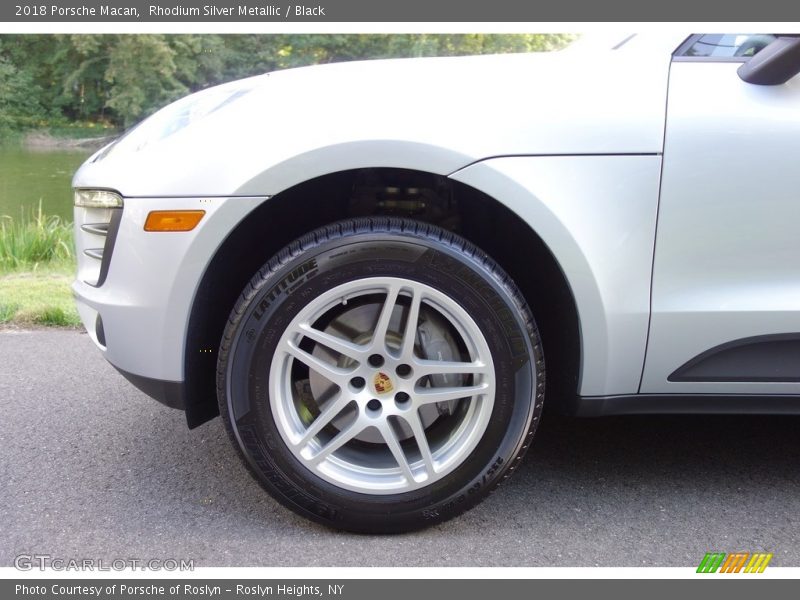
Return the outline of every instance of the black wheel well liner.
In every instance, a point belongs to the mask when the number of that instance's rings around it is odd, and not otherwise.
[[[193,428],[218,415],[216,395],[216,366],[219,344],[231,310],[245,286],[259,268],[284,246],[309,231],[350,216],[363,216],[363,205],[358,215],[352,215],[352,198],[355,182],[361,173],[357,170],[333,173],[304,182],[280,193],[259,205],[229,233],[209,263],[196,291],[187,328],[184,365],[186,423]],[[580,364],[580,331],[576,304],[564,274],[552,253],[531,227],[497,200],[465,184],[428,173],[395,169],[381,169],[381,177],[388,181],[418,182],[421,186],[435,180],[437,189],[448,188],[450,209],[455,211],[449,227],[488,253],[515,281],[531,308],[542,336],[547,371],[546,408],[567,411],[576,396]]]

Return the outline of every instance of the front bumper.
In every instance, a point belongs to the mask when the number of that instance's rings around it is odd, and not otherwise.
[[[118,218],[114,240],[109,234],[105,242],[84,225],[96,224],[99,216],[86,209],[75,208],[75,230],[78,259],[78,275],[72,286],[79,313],[89,335],[108,361],[145,392],[169,405],[180,408],[184,403],[182,395],[175,391],[183,387],[186,352],[208,349],[186,349],[186,333],[196,290],[206,268],[223,240],[250,211],[264,201],[265,197],[126,198],[118,216],[108,215],[109,223]],[[154,210],[204,210],[206,214],[194,230],[187,232],[146,232],[143,227],[148,214]],[[85,250],[97,250],[103,248],[102,256]]]

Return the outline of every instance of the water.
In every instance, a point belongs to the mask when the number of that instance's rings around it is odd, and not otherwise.
[[[72,222],[72,203],[71,178],[78,167],[94,150],[66,150],[60,149],[34,150],[21,147],[0,147],[0,215],[10,215],[17,220],[23,211],[27,215],[38,209],[40,200],[43,213],[57,215]]]

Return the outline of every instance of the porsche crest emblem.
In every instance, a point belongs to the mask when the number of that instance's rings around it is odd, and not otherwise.
[[[383,394],[391,392],[394,388],[391,378],[384,372],[378,372],[375,376],[373,380],[373,384],[375,391],[379,394]]]

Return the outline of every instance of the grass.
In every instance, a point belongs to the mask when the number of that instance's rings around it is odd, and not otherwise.
[[[22,270],[37,270],[42,264],[71,264],[74,260],[72,223],[67,223],[57,216],[42,214],[41,201],[37,210],[16,220],[6,215],[0,216],[0,272],[6,272]]]
[[[19,309],[19,305],[15,304],[10,304],[0,303],[0,324],[10,323],[16,315]]]
[[[70,287],[75,274],[72,266],[61,265],[44,267],[35,272],[17,272],[0,275],[0,323],[4,324],[73,327],[80,325],[79,319]]]
[[[0,324],[74,327],[80,324],[70,287],[75,271],[72,225],[55,216],[43,215],[40,205],[37,211],[16,221],[7,216],[0,216]]]

